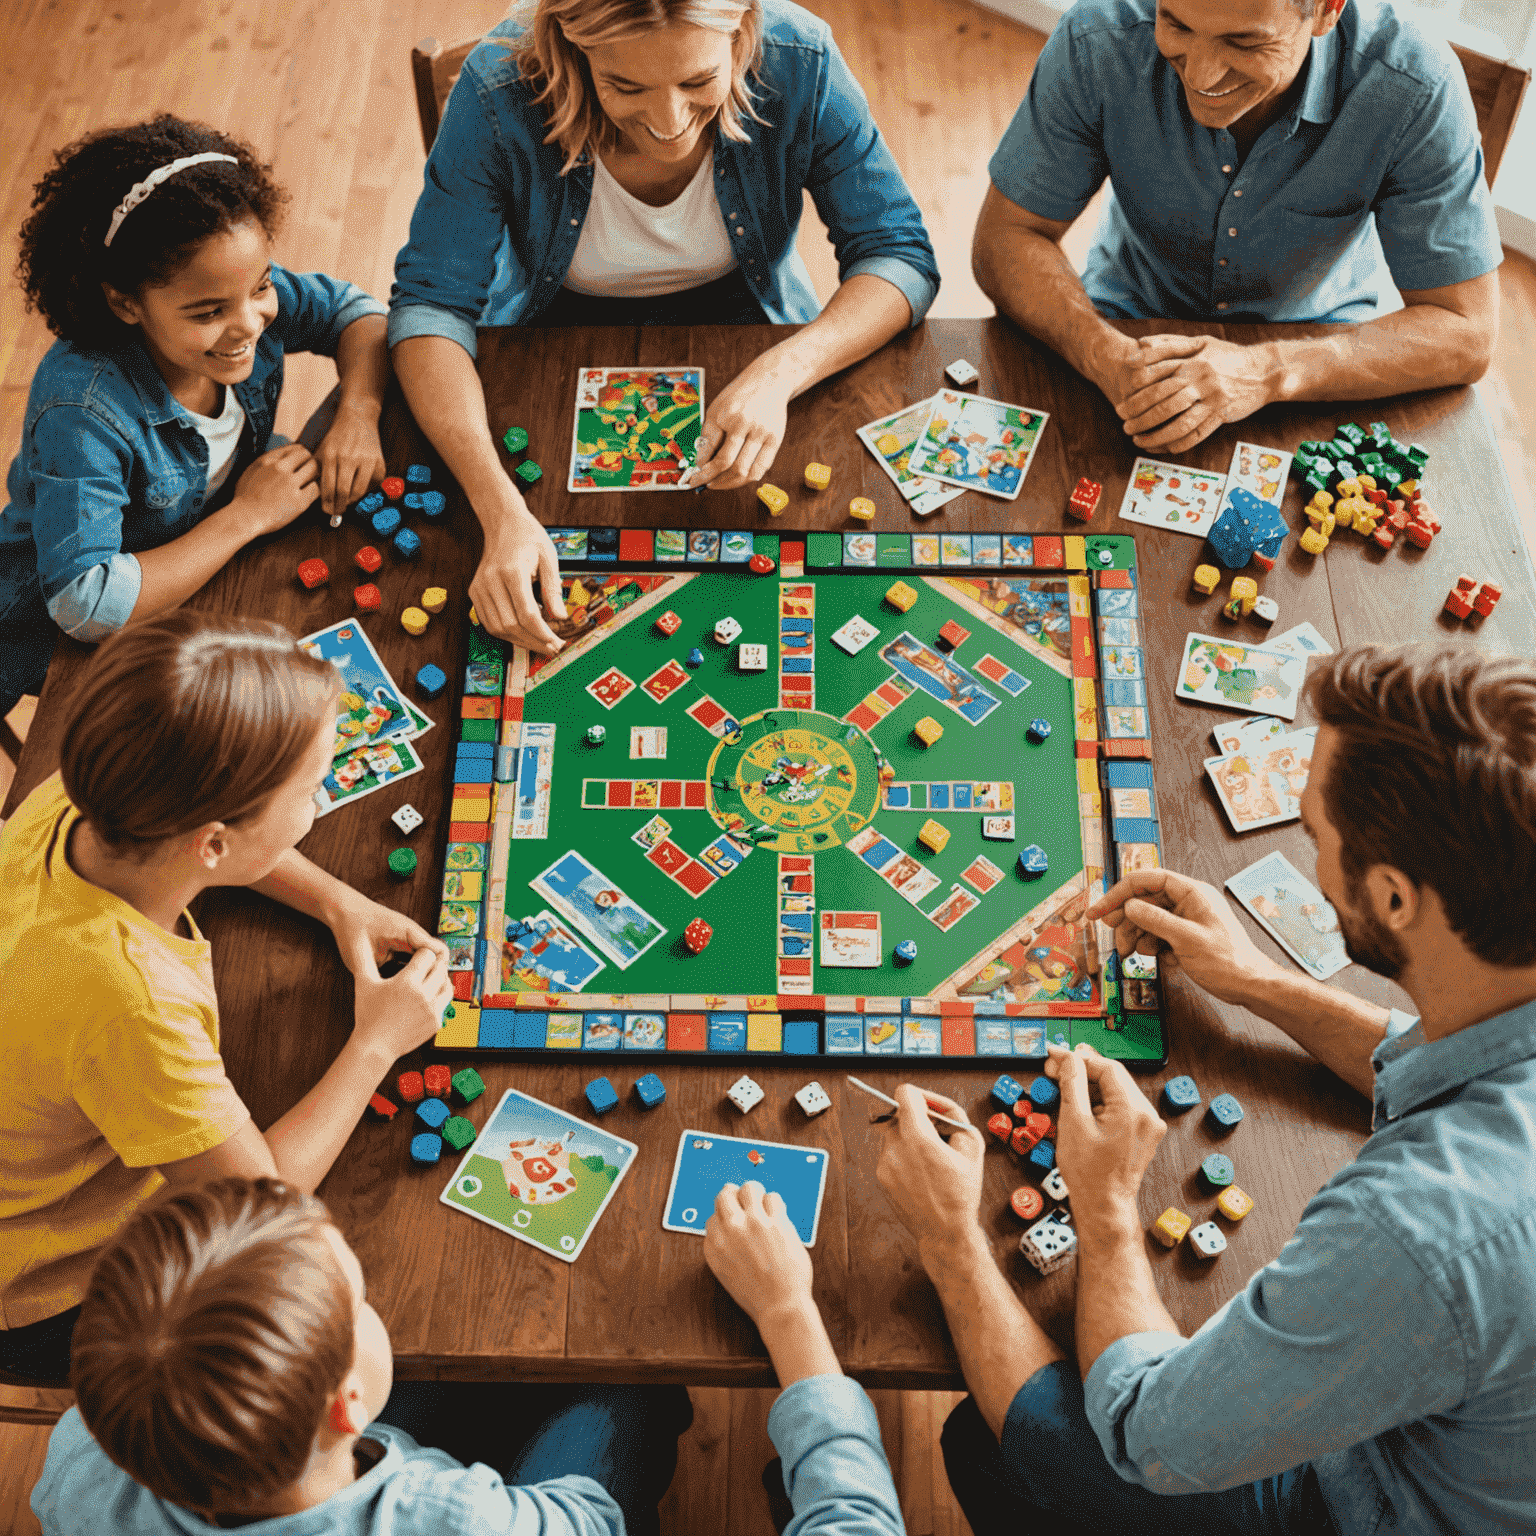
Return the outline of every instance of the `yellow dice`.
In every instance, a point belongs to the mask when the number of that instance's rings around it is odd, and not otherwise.
[[[1163,1212],[1151,1228],[1152,1234],[1163,1246],[1172,1249],[1185,1237],[1191,1225],[1191,1218],[1179,1209],[1170,1207]]]
[[[1253,1209],[1254,1203],[1251,1197],[1235,1185],[1230,1185],[1218,1195],[1217,1205],[1222,1214],[1234,1222],[1239,1222]]]
[[[418,607],[410,606],[404,609],[401,614],[401,625],[409,634],[420,636],[429,624],[429,615]]]
[[[448,595],[446,589],[439,587],[430,587],[424,591],[420,604],[421,608],[430,614],[437,614],[442,612],[447,603]]]
[[[926,819],[919,832],[917,840],[935,854],[942,853],[951,835],[950,830],[931,819]]]
[[[913,727],[913,734],[917,736],[925,748],[931,746],[943,736],[943,726],[930,716],[922,716]]]
[[[1258,595],[1257,581],[1252,578],[1240,576],[1233,579],[1229,597],[1229,606],[1237,606],[1244,616],[1252,611]]]
[[[831,470],[829,466],[816,462],[812,462],[806,465],[804,472],[804,480],[807,487],[812,490],[819,491],[827,489],[831,480]]]
[[[1217,567],[1207,564],[1201,564],[1195,569],[1192,584],[1195,589],[1205,595],[1212,594],[1220,581],[1220,572]]]
[[[858,520],[866,522],[872,521],[876,514],[876,505],[871,499],[864,497],[856,497],[850,501],[848,511],[850,516]]]
[[[766,507],[771,515],[775,517],[783,513],[789,502],[789,498],[786,492],[776,486],[765,483],[758,488],[757,497]]]
[[[916,590],[906,583],[897,580],[885,593],[885,601],[901,612],[906,613],[915,605],[919,595]]]
[[[1329,544],[1329,536],[1318,527],[1309,527],[1300,536],[1300,548],[1309,554],[1316,555],[1322,553]]]

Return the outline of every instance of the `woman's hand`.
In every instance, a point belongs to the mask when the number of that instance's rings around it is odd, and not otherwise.
[[[567,618],[562,597],[557,555],[546,529],[519,503],[518,509],[486,522],[484,552],[468,591],[480,623],[492,633],[544,654],[557,654],[565,645],[550,626]],[[538,577],[544,610],[542,614],[533,594],[533,578]]]
[[[774,367],[759,360],[746,368],[717,395],[707,411],[697,444],[698,461],[687,481],[689,488],[734,489],[762,479],[768,472],[785,434],[788,404],[793,392]]]

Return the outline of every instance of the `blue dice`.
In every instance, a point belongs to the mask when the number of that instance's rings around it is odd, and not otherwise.
[[[1202,1161],[1201,1172],[1206,1182],[1214,1189],[1223,1189],[1232,1184],[1235,1176],[1234,1164],[1230,1158],[1220,1153],[1211,1153]]]
[[[917,947],[915,941],[909,938],[901,941],[894,948],[894,958],[897,964],[902,965],[912,964],[917,955]]]
[[[1032,844],[1021,850],[1017,860],[1017,868],[1020,875],[1027,880],[1037,879],[1048,871],[1048,858],[1044,850],[1037,845]]]
[[[428,1166],[438,1163],[441,1157],[443,1142],[441,1137],[434,1132],[415,1134],[410,1145],[411,1160],[419,1165]]]
[[[649,1109],[653,1108],[664,1100],[666,1095],[665,1087],[660,1078],[654,1073],[647,1073],[635,1082],[635,1091],[644,1108]]]
[[[695,647],[689,651],[684,664],[691,669],[697,668],[703,664],[704,657],[701,648]]]
[[[1043,1174],[1049,1173],[1055,1166],[1056,1160],[1053,1144],[1048,1140],[1040,1140],[1031,1150],[1028,1156],[1028,1164],[1037,1169]]]
[[[372,516],[372,526],[376,534],[386,537],[394,534],[401,524],[402,520],[400,510],[385,505]]]
[[[1024,1094],[1024,1086],[1011,1076],[1005,1074],[999,1077],[992,1086],[991,1093],[1005,1108],[1011,1109]]]
[[[429,1096],[417,1107],[416,1116],[425,1126],[434,1131],[438,1131],[450,1116],[450,1109],[439,1099]]]
[[[419,553],[421,546],[420,538],[412,529],[402,528],[394,537],[393,546],[398,554],[406,558],[411,558]]]
[[[1208,1111],[1208,1117],[1223,1129],[1231,1129],[1244,1118],[1244,1111],[1240,1103],[1232,1096],[1224,1093],[1215,1097],[1210,1104]]]
[[[1179,1113],[1198,1105],[1201,1101],[1201,1096],[1197,1086],[1190,1076],[1178,1076],[1168,1081],[1164,1086],[1163,1094],[1166,1105],[1172,1112]]]
[[[1040,1076],[1033,1081],[1028,1091],[1028,1096],[1035,1109],[1048,1113],[1057,1107],[1060,1101],[1060,1091],[1056,1082],[1045,1076]]]
[[[423,514],[430,518],[436,518],[442,514],[446,506],[446,496],[442,491],[430,490],[420,494],[420,504]]]
[[[384,506],[385,499],[379,491],[373,491],[364,495],[356,504],[356,509],[360,515],[370,517]]]
[[[402,499],[403,506],[408,510],[421,511],[422,503],[422,495],[418,492],[407,492]]]
[[[437,697],[445,689],[447,678],[445,672],[434,664],[427,664],[420,668],[416,675],[416,682],[423,695],[429,699]]]
[[[422,486],[429,484],[431,479],[431,472],[429,467],[421,464],[413,464],[408,467],[405,479],[408,484]]]
[[[1042,718],[1036,718],[1031,720],[1027,729],[1027,737],[1032,742],[1039,743],[1045,741],[1051,734],[1052,728],[1049,721]]]
[[[586,1085],[585,1095],[594,1113],[601,1116],[618,1104],[618,1096],[611,1082],[605,1075]]]

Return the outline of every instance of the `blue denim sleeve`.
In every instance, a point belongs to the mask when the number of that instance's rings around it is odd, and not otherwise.
[[[386,313],[385,305],[355,285],[320,273],[294,273],[273,263],[273,279],[279,298],[279,312],[269,331],[287,352],[310,352],[333,357],[341,335],[348,325],[365,315]]]
[[[1474,109],[1462,69],[1444,49],[1446,68],[1418,110],[1405,121],[1399,149],[1373,205],[1377,231],[1392,279],[1399,289],[1412,291],[1447,286],[1479,277],[1497,268],[1503,258]]]
[[[47,600],[48,611],[60,628],[72,637],[85,642],[98,642],[127,623],[142,587],[142,568],[133,554],[119,553],[80,575]]]
[[[370,1528],[376,1531],[387,1530],[393,1536],[539,1536],[622,1536],[625,1521],[618,1505],[601,1485],[586,1476],[567,1476],[525,1486],[508,1486],[492,1468],[478,1464],[455,1471],[439,1471],[418,1477],[413,1468],[383,1491],[392,1519],[374,1519]]]
[[[1069,16],[1052,31],[1032,73],[1026,94],[987,167],[992,183],[1007,200],[1042,219],[1072,221],[1092,198],[1110,172],[1101,126],[1102,105],[1093,85],[1097,77],[1085,43],[1078,36]]]
[[[795,1513],[784,1536],[802,1536],[815,1532],[836,1532],[838,1536],[902,1536],[904,1529],[900,1506],[881,1440],[874,1406],[860,1385],[839,1374],[804,1378],[784,1390],[771,1407],[767,1428],[782,1461],[784,1485]]]
[[[841,280],[865,273],[877,276],[895,285],[909,301],[912,326],[923,320],[939,289],[939,274],[936,259],[918,207],[870,113],[867,99],[829,36],[824,53],[825,68],[817,82],[814,110],[814,141],[807,187],[833,242]]]
[[[1107,1458],[1122,1478],[1164,1495],[1218,1491],[1285,1471],[1461,1401],[1467,1391],[1467,1367],[1457,1328],[1444,1300],[1401,1246],[1360,1206],[1357,1194],[1326,1187],[1314,1198],[1283,1252],[1187,1340],[1165,1333],[1130,1334],[1112,1343],[1095,1361],[1084,1383],[1086,1412]]]

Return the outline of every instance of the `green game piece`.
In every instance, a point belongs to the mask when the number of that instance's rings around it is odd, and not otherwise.
[[[461,1101],[466,1105],[485,1092],[485,1085],[476,1070],[471,1067],[465,1067],[451,1077],[451,1084]]]
[[[1421,472],[1429,459],[1429,452],[1421,446],[1416,444],[1411,444],[1404,451],[1404,456]]]
[[[812,532],[807,536],[805,565],[807,569],[834,569],[842,566],[843,540],[839,533]]]
[[[909,534],[901,533],[877,533],[876,563],[877,567],[905,569],[911,567],[911,538]]]
[[[606,740],[606,727],[599,723],[590,726],[585,733],[585,739],[590,746],[601,746]]]
[[[520,427],[514,426],[509,428],[504,435],[503,442],[509,452],[516,453],[523,451],[528,447],[529,439],[527,431]]]
[[[1366,432],[1357,423],[1346,423],[1336,428],[1335,438],[1349,442],[1357,451],[1361,446],[1366,438]]]
[[[528,485],[532,485],[542,477],[542,470],[540,466],[531,460],[526,460],[516,467],[515,474]]]
[[[418,862],[416,853],[409,848],[401,847],[394,850],[388,855],[388,866],[392,875],[400,879],[407,878],[415,872]]]
[[[469,1120],[459,1116],[452,1116],[445,1122],[440,1133],[443,1140],[457,1151],[462,1152],[474,1142],[477,1134],[475,1127]]]
[[[468,742],[495,742],[500,723],[496,720],[474,719],[466,719],[461,722],[461,740]]]
[[[1370,424],[1370,431],[1372,439],[1379,450],[1384,450],[1395,442],[1390,427],[1383,421],[1378,421]]]

